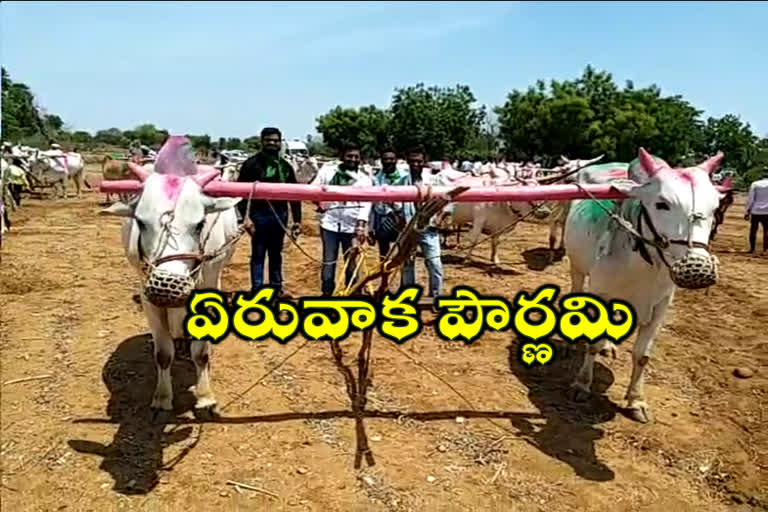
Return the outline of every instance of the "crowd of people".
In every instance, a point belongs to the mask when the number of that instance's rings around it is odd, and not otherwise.
[[[336,263],[342,260],[346,266],[345,283],[349,285],[353,277],[357,255],[353,248],[371,242],[378,246],[380,256],[384,258],[402,230],[416,213],[413,203],[383,202],[374,204],[363,202],[315,202],[318,209],[322,249],[321,291],[323,296],[331,296],[335,288]],[[282,271],[282,253],[285,233],[295,239],[299,236],[302,211],[300,202],[252,200],[239,202],[238,207],[239,217],[246,230],[251,236],[251,292],[264,285],[265,257],[269,258],[268,278],[270,285],[276,288],[277,296],[289,298],[290,294],[285,291]],[[403,186],[412,185],[447,185],[438,173],[422,175],[428,158],[424,147],[414,147],[405,154],[409,170],[398,169],[396,152],[391,149],[384,149],[380,155],[382,165],[372,181],[368,174],[361,170],[361,149],[353,144],[348,144],[341,151],[339,165],[321,169],[310,184],[346,186],[387,185]],[[261,131],[262,150],[243,163],[238,178],[239,182],[297,183],[294,168],[279,154],[282,138],[280,129],[269,127]],[[430,219],[429,226],[420,233],[420,243],[428,275],[428,296],[435,297],[442,293],[443,279],[440,239],[437,227],[452,208],[451,203]],[[402,265],[401,286],[416,284],[415,261],[412,257]]]

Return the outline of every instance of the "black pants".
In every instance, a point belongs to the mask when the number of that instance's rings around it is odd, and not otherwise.
[[[750,250],[754,253],[756,246],[756,242],[758,229],[758,225],[761,225],[763,230],[763,251],[768,251],[768,215],[751,215],[751,220],[749,236]]]
[[[285,232],[274,213],[265,214],[251,217],[255,227],[255,232],[251,239],[252,248],[250,265],[251,273],[251,291],[254,292],[263,285],[265,256],[269,257],[269,284],[281,291],[283,286],[282,267],[282,257],[283,243]],[[287,212],[279,216],[283,224],[287,226]]]

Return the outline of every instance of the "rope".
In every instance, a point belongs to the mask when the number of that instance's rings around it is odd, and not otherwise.
[[[664,245],[655,241],[646,238],[635,229],[627,219],[609,210],[590,192],[579,183],[575,183],[575,185],[600,207],[604,212],[617,222],[617,224],[631,235],[645,243],[654,247],[660,251],[666,249]]]
[[[279,224],[281,228],[288,237],[292,244],[305,256],[312,261],[322,266],[326,263],[317,259],[309,254],[297,243],[295,239],[289,231],[289,230],[282,221],[274,208],[270,200],[266,200]],[[342,257],[346,262],[346,257],[353,247],[351,247],[342,253]],[[340,260],[338,258],[328,262],[327,265],[335,264]],[[250,207],[250,198],[248,206]]]
[[[309,344],[311,340],[308,339],[287,356],[281,360],[281,361],[252,384],[222,407],[219,409],[222,411],[235,403],[244,397],[249,392],[266,378],[285,364],[301,350]]]
[[[393,343],[387,345],[392,347],[406,357],[418,367],[437,379],[462,400],[474,411],[478,412],[478,410],[469,399],[468,399],[446,380],[415,358],[406,352],[399,346]],[[498,428],[516,436],[517,433],[495,422],[489,418],[483,418],[487,421]]]

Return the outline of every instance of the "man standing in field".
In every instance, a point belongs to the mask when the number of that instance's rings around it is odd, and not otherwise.
[[[756,249],[756,245],[758,225],[762,225],[763,235],[763,253],[768,252],[768,168],[763,170],[763,178],[752,183],[750,187],[745,209],[745,220],[751,220],[749,233],[750,253],[754,253]]]
[[[406,224],[403,202],[377,202],[372,205],[370,226],[371,236],[378,244],[380,256],[383,260],[389,251],[390,245],[396,241]],[[374,176],[374,183],[378,186],[392,185],[397,186],[412,185],[409,171],[397,168],[397,157],[395,151],[391,149],[387,149],[381,152],[381,170]]]
[[[428,297],[436,297],[441,293],[443,281],[440,240],[438,228],[444,217],[452,212],[454,207],[450,202],[442,211],[431,218],[429,224],[421,234],[420,245],[425,261],[425,265],[429,274],[429,286]],[[426,161],[426,152],[421,146],[408,151],[407,160],[410,170],[410,180],[413,185],[420,186],[448,186],[438,173],[424,173]],[[413,257],[403,266],[403,286],[415,285],[415,258]],[[404,211],[408,223],[416,212],[413,203],[405,203]]]
[[[355,250],[351,247],[355,241],[361,246],[365,244],[367,236],[367,224],[371,208],[370,202],[324,202],[318,204],[323,252],[323,265],[321,273],[322,296],[332,296],[335,286],[335,275],[339,249],[341,247],[346,267],[345,281],[348,286],[353,276],[357,258],[352,254]],[[351,186],[372,186],[372,179],[359,169],[361,158],[360,148],[353,144],[347,144],[341,152],[341,163],[334,167],[322,167],[311,184],[318,185]]]
[[[255,293],[263,284],[265,255],[269,256],[269,284],[277,288],[277,297],[291,298],[283,289],[282,262],[282,254],[284,237],[288,224],[288,205],[286,201],[273,201],[257,200],[251,201],[249,218],[245,218],[248,200],[239,202],[237,207],[245,228],[251,237],[251,291]],[[293,167],[284,159],[278,156],[282,140],[280,130],[272,127],[262,129],[261,136],[262,151],[243,162],[237,182],[297,183]],[[293,223],[291,227],[290,237],[296,239],[300,233],[301,213],[301,201],[292,201],[290,204]]]

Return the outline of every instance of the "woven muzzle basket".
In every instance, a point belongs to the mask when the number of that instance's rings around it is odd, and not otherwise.
[[[675,262],[671,266],[670,271],[671,279],[677,286],[687,289],[697,289],[706,288],[714,285],[718,281],[719,275],[719,262],[716,256],[689,252],[685,257]]]
[[[170,308],[185,307],[187,301],[195,287],[195,282],[190,276],[185,276],[159,269],[154,269],[147,277],[143,286],[143,293],[145,298],[152,304],[158,307],[166,307]]]

